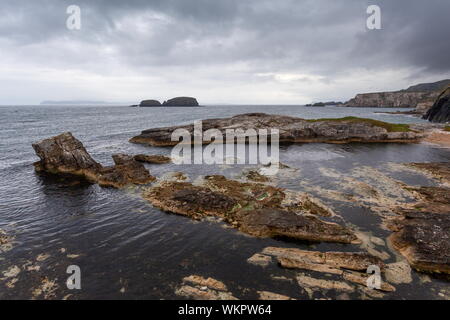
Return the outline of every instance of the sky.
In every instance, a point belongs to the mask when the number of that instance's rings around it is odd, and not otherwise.
[[[414,84],[450,78],[450,43],[448,33],[450,29],[450,1],[446,0],[270,0],[26,0],[0,0],[0,104],[37,104],[44,100],[98,100],[118,103],[125,102],[136,103],[144,99],[157,99],[163,101],[176,96],[194,96],[203,104],[302,104],[320,101],[347,100],[358,93],[399,90]],[[366,11],[369,5],[378,5],[381,10],[381,30],[369,30],[365,24],[369,16]],[[71,30],[66,27],[68,5],[77,5],[80,9],[81,30]]]

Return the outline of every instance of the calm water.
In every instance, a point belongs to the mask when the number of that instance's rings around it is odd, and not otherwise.
[[[416,118],[398,115],[373,114],[380,110],[326,107],[322,108],[310,108],[295,106],[239,106],[192,108],[164,108],[19,106],[0,108],[0,228],[15,238],[12,249],[0,254],[0,299],[44,298],[35,291],[47,280],[55,283],[52,298],[60,299],[69,294],[72,299],[93,298],[134,299],[176,299],[174,292],[184,276],[195,274],[223,280],[236,297],[252,299],[257,297],[256,290],[268,290],[301,299],[309,298],[295,282],[275,280],[272,275],[294,279],[296,272],[279,268],[275,264],[265,268],[250,265],[245,260],[267,246],[287,246],[306,248],[309,244],[248,237],[217,222],[194,222],[186,218],[164,213],[154,208],[140,197],[141,188],[121,190],[109,189],[87,184],[72,184],[64,181],[36,176],[31,163],[38,160],[30,146],[34,142],[69,130],[82,142],[93,157],[104,165],[112,164],[111,154],[120,152],[127,153],[169,154],[171,149],[153,148],[128,143],[129,138],[148,128],[189,123],[198,119],[229,116],[249,112],[275,113],[309,118],[340,117],[351,115],[368,117],[391,122],[411,123],[423,121]],[[330,168],[344,174],[359,166],[369,166],[384,172],[388,162],[450,161],[450,154],[448,150],[425,145],[365,144],[338,145],[316,144],[301,145],[283,146],[280,155],[282,162],[299,169],[298,174],[279,179],[279,185],[296,190],[306,190],[304,185],[333,188],[334,179],[324,173],[323,169]],[[341,215],[346,222],[357,226],[359,230],[384,238],[389,234],[377,227],[381,218],[366,209],[323,199]],[[397,291],[385,298],[439,298],[438,293],[449,284],[437,278],[425,283],[414,273],[414,283],[397,286]],[[169,171],[184,171],[192,180],[204,174],[219,173],[232,177],[238,176],[244,167],[180,166],[171,165],[148,165],[152,174],[158,177]],[[65,287],[66,267],[72,264],[80,265],[82,272],[82,291],[70,291]],[[412,184],[433,184],[423,177],[399,172],[389,172],[393,178]],[[316,244],[310,247],[316,249],[357,250],[357,247],[333,244]],[[21,271],[13,277],[2,279],[2,274],[15,266]],[[330,292],[323,297],[336,298],[340,293]],[[40,270],[26,270],[30,266],[38,266]],[[390,262],[395,260],[394,254],[390,252]]]

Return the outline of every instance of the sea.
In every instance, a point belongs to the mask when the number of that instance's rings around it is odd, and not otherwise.
[[[302,272],[314,277],[328,279],[325,275],[305,271],[283,269],[274,262],[265,267],[250,264],[247,259],[269,246],[324,251],[365,251],[359,245],[312,243],[282,239],[262,239],[243,234],[219,221],[195,221],[159,210],[142,198],[141,193],[150,186],[133,186],[118,190],[87,183],[36,174],[32,164],[39,160],[32,148],[32,143],[69,131],[82,142],[93,158],[104,165],[113,165],[111,155],[116,153],[169,155],[172,149],[133,144],[128,140],[145,129],[192,123],[201,119],[227,117],[239,114],[259,112],[295,116],[308,119],[356,116],[396,123],[421,123],[425,121],[413,116],[379,113],[397,110],[386,109],[268,105],[212,105],[194,108],[131,108],[127,106],[0,106],[0,229],[10,238],[10,244],[0,246],[0,299],[184,299],[175,294],[186,276],[197,275],[222,281],[233,295],[240,299],[258,299],[258,291],[268,291],[289,296],[296,299],[360,299],[369,297],[361,288],[346,294],[334,290],[309,292],[298,284],[297,277]],[[323,190],[332,190],[344,193],[353,193],[349,179],[359,179],[375,185],[388,196],[406,203],[411,200],[401,195],[395,186],[398,181],[413,185],[436,185],[432,179],[403,167],[402,163],[450,161],[450,150],[427,144],[333,144],[312,143],[281,146],[280,161],[291,168],[276,178],[277,185],[296,191],[308,192],[332,208],[346,225],[351,226],[372,240],[369,247],[386,256],[386,263],[399,262],[401,258],[386,242],[389,232],[381,227],[381,218],[371,203],[341,201]],[[448,281],[440,277],[425,275],[412,271],[412,282],[396,285],[397,291],[372,298],[385,299],[448,299]],[[240,179],[244,171],[251,169],[250,165],[146,165],[152,175],[162,179],[172,172],[184,172],[192,182],[208,174],[222,174],[230,178]],[[67,284],[69,266],[79,266],[81,289],[68,289]]]

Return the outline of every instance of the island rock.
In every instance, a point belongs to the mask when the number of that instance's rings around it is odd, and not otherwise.
[[[192,97],[177,97],[175,98],[174,98],[164,102],[163,105],[164,106],[187,107],[194,107],[199,106],[199,105],[196,99]]]
[[[141,102],[139,106],[142,107],[155,107],[162,106],[160,102],[156,100],[145,100],[141,101]]]

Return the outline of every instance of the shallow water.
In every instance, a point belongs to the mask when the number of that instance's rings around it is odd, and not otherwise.
[[[130,188],[123,190],[110,189],[88,184],[75,184],[57,178],[36,176],[31,163],[38,160],[31,147],[31,143],[69,130],[83,143],[90,154],[103,165],[112,164],[111,154],[120,152],[129,153],[169,154],[171,149],[147,147],[128,143],[128,139],[145,129],[156,127],[189,123],[197,119],[229,116],[249,112],[261,112],[291,115],[306,118],[326,118],[353,115],[400,123],[423,122],[419,119],[400,115],[374,114],[381,109],[363,109],[330,107],[314,108],[295,106],[212,106],[201,108],[142,108],[112,107],[13,106],[0,108],[0,228],[15,238],[11,250],[0,253],[0,299],[44,298],[47,290],[40,294],[37,290],[46,280],[55,282],[48,297],[60,299],[71,293],[73,299],[89,298],[140,299],[166,299],[177,298],[174,292],[184,276],[196,274],[224,281],[235,297],[257,299],[257,290],[271,291],[306,300],[308,296],[293,279],[298,272],[279,268],[274,264],[264,268],[247,264],[246,259],[268,246],[285,246],[329,250],[361,250],[356,246],[333,244],[310,244],[282,239],[258,239],[245,235],[216,222],[195,222],[183,217],[164,213],[153,207],[140,197],[141,188]],[[431,185],[435,182],[420,174],[391,169],[390,163],[440,161],[450,161],[450,151],[428,145],[377,144],[301,144],[281,146],[280,161],[298,170],[277,177],[279,185],[290,189],[309,192],[320,198],[340,215],[343,222],[353,225],[359,230],[384,239],[390,233],[379,228],[380,217],[366,207],[328,199],[318,188],[348,192],[340,181],[345,177],[357,177],[371,183],[379,183],[379,187],[389,189],[393,185],[371,178],[384,175],[409,184]],[[414,271],[412,284],[398,285],[396,293],[385,295],[385,299],[418,298],[442,299],[438,292],[448,287],[448,282],[435,278],[425,284]],[[157,178],[170,171],[183,171],[193,180],[205,174],[218,173],[237,178],[246,166],[227,167],[167,164],[147,166]],[[80,266],[82,273],[82,290],[68,290],[64,284],[67,278],[66,267],[72,264]],[[15,265],[21,270],[14,278],[2,279],[3,273]],[[389,262],[395,261],[395,253],[382,246],[376,249],[389,253]],[[327,292],[314,297],[338,298],[339,292]],[[27,271],[28,266],[39,266],[41,270]],[[274,280],[272,276],[284,276],[289,280]]]

